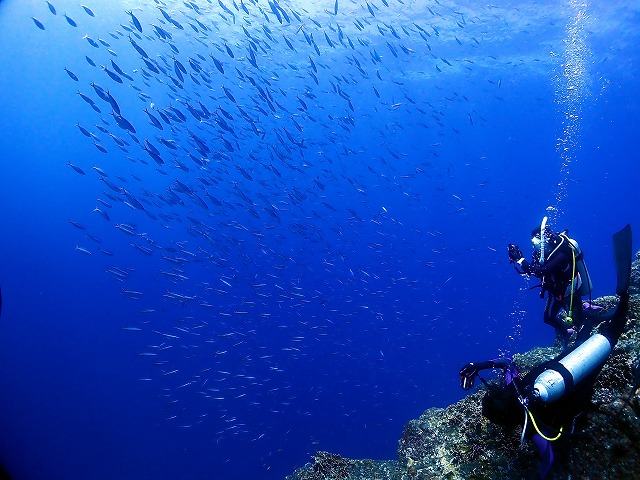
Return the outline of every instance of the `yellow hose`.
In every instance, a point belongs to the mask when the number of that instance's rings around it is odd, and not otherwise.
[[[552,438],[545,436],[540,430],[533,416],[530,411],[526,409],[527,412],[537,433],[544,439],[548,441],[555,441],[559,439],[563,432],[563,427],[560,427],[559,433],[558,433],[556,437]]]
[[[572,314],[572,307],[574,295],[575,275],[576,264],[575,251],[573,247],[570,242],[572,253],[572,272],[571,289],[570,300],[569,311],[566,318],[570,325],[573,323]]]

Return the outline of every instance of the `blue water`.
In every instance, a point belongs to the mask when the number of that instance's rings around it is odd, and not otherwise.
[[[0,325],[0,459],[15,479],[122,478],[282,478],[320,449],[351,457],[392,459],[404,424],[431,406],[445,406],[463,396],[456,374],[463,363],[553,343],[553,331],[541,322],[543,304],[530,281],[516,276],[505,254],[511,240],[529,252],[529,232],[548,214],[556,231],[567,228],[585,252],[597,296],[614,292],[611,234],[629,222],[638,226],[639,24],[640,2],[501,2],[480,8],[476,2],[356,1],[335,3],[246,1],[136,2],[90,1],[91,15],[74,2],[54,1],[55,16],[44,1],[0,1],[1,95],[0,180],[2,318]],[[97,95],[91,81],[108,91],[136,132],[134,137],[111,116],[112,106]],[[129,41],[130,35],[160,72],[153,73]],[[159,150],[162,166],[142,149],[145,139]],[[127,76],[115,82],[100,66],[115,72],[112,59]],[[126,11],[132,9],[143,30],[140,34]],[[162,123],[162,131],[151,124],[145,108]],[[79,91],[91,98],[101,114],[75,93]],[[77,123],[96,137],[86,138]]]

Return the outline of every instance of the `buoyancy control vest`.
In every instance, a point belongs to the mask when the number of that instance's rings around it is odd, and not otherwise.
[[[574,239],[570,238],[565,231],[558,235],[566,239],[570,245],[573,251],[572,254],[572,263],[575,262],[575,266],[574,268],[575,272],[574,293],[579,296],[587,296],[591,297],[592,289],[593,288],[590,276],[588,272],[583,253],[579,246],[578,242]]]

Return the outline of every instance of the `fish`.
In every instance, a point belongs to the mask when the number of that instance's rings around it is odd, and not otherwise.
[[[289,49],[295,52],[296,52],[296,50],[291,42],[287,37],[283,35],[283,40],[284,38],[285,42]]]
[[[91,82],[90,85],[98,96],[99,98],[108,103],[109,101],[109,95],[107,91],[99,85],[94,82]],[[102,132],[105,133],[107,132]]]
[[[110,60],[111,63],[113,68],[117,74],[122,76],[126,78],[131,81],[134,79],[127,74],[120,68],[118,64],[117,64],[112,60]]]
[[[309,55],[308,59],[309,57],[310,64],[313,70],[317,73],[318,71],[317,67],[314,61],[313,62],[313,58]]]
[[[365,2],[368,10],[370,14],[374,17],[375,17],[375,13],[372,8],[370,4],[367,2]]]
[[[97,198],[97,201],[108,208],[113,208],[113,206],[107,202],[99,198]]]
[[[69,166],[80,175],[85,175],[85,174],[84,170],[79,167],[75,165],[70,162],[67,162],[68,167]]]
[[[164,129],[162,125],[158,119],[153,115],[149,112],[147,108],[145,108],[144,111],[146,113],[150,120],[152,125],[159,129],[159,130],[163,130]]]
[[[134,209],[140,210],[144,210],[144,206],[129,192],[125,189],[123,189],[123,193],[126,197],[128,201]]]
[[[109,135],[116,144],[121,147],[130,146],[130,144],[120,137],[111,133],[109,133]]]
[[[95,207],[93,211],[99,213],[105,220],[110,221],[110,219],[109,215],[105,212],[101,210],[97,207]]]
[[[154,73],[158,74],[161,72],[160,71],[156,66],[150,59],[143,57],[142,58],[142,59],[147,67],[148,68]]]
[[[157,7],[158,9],[166,20],[169,21],[171,21],[171,16],[164,10],[160,7]]]
[[[100,46],[97,42],[87,35],[86,35],[82,38],[86,39],[89,44],[95,48],[100,48]],[[86,58],[88,58],[87,56]]]
[[[64,16],[68,24],[73,27],[77,27],[77,23],[71,18],[65,14],[62,16]]]
[[[102,176],[105,177],[109,175],[103,170],[99,167],[95,166],[91,167],[98,173]],[[98,199],[99,201],[101,200],[99,199]],[[108,205],[107,205],[107,206],[111,207]]]
[[[257,69],[258,68],[257,61],[255,54],[253,50],[254,49],[249,48],[249,59],[248,59],[252,66]]]
[[[110,70],[105,66],[102,65],[101,67],[103,71],[105,71],[110,78],[118,83],[122,84],[124,82],[123,81],[118,74],[115,73]]]
[[[69,223],[75,227],[81,230],[86,230],[86,226],[78,222],[71,220],[69,220]]]
[[[173,38],[171,33],[159,26],[154,24],[151,24],[157,37],[161,39],[162,40],[170,40]],[[169,47],[173,50],[174,53],[178,53],[178,50],[176,46],[171,43],[169,43]]]
[[[143,58],[150,59],[150,58],[144,49],[143,49],[134,41],[130,35],[129,38],[131,44],[134,48]]]
[[[232,16],[234,22],[235,24],[235,14],[220,0],[218,0],[218,2],[222,9],[228,14]]]
[[[100,144],[96,142],[93,142],[94,146],[101,152],[105,154],[109,153],[108,152],[106,148]]]
[[[82,4],[80,5],[89,16],[94,17],[96,17],[95,16],[94,12],[87,6]]]
[[[141,24],[137,17],[135,16],[131,10],[129,10],[125,12],[129,15],[130,15],[132,22],[136,29],[141,33],[143,32],[143,29]]]
[[[229,46],[228,46],[227,42],[224,42],[224,45],[226,52],[231,59],[235,58],[235,56],[233,52]]]
[[[114,118],[115,119],[118,126],[123,129],[135,134],[136,130],[134,126],[125,118],[121,115],[114,111],[110,113]]]
[[[131,226],[124,224],[116,224],[115,227],[116,228],[131,236],[135,236],[135,231]]]
[[[176,60],[175,56],[173,57],[174,63],[174,68],[176,72],[178,71],[186,75],[187,73],[187,71],[183,64],[177,59]]]
[[[83,135],[89,138],[93,138],[93,136],[87,129],[83,127],[79,124],[75,124]]]
[[[79,91],[77,92],[76,93],[81,96],[79,97],[81,98],[90,105],[95,105],[95,103],[92,98]]]
[[[228,99],[232,101],[233,103],[237,103],[235,98],[231,92],[223,85],[221,87]]]
[[[114,112],[118,114],[119,115],[121,115],[121,110],[117,102],[113,96],[111,95],[109,91],[106,91],[106,100],[109,104]]]
[[[57,13],[55,7],[48,1],[46,1],[47,4],[50,11],[53,15],[56,15]]]
[[[39,29],[44,30],[45,30],[45,26],[39,20],[34,17],[31,17],[34,23]]]
[[[77,82],[79,81],[78,77],[72,72],[65,67],[64,69],[68,75],[71,79]]]
[[[172,105],[170,105],[166,108],[174,115],[175,115],[173,118],[178,121],[182,122],[186,122],[187,119],[185,115],[177,108]]]

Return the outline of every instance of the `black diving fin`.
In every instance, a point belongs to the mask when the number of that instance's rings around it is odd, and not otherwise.
[[[632,234],[630,225],[628,223],[625,227],[613,235],[614,251],[614,259],[617,275],[617,281],[616,294],[620,295],[628,289],[630,285],[632,249]]]

